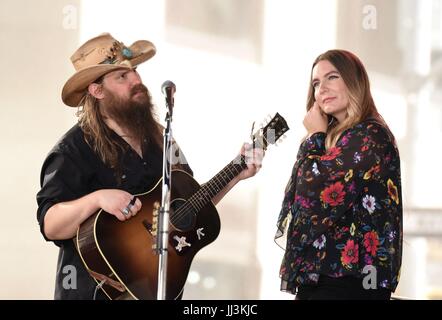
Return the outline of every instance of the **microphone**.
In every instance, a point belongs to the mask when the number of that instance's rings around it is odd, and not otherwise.
[[[166,103],[170,111],[171,111],[174,105],[174,95],[176,91],[176,87],[174,83],[172,81],[168,80],[162,84],[161,90],[164,95],[165,95]]]

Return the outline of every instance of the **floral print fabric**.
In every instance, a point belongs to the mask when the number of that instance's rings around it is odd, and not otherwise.
[[[380,124],[371,120],[367,120],[342,133],[335,146],[326,151],[325,146],[326,133],[315,133],[301,144],[285,194],[278,222],[278,230],[275,238],[279,238],[286,232],[287,239],[285,252],[280,271],[282,281],[281,290],[295,293],[297,286],[304,284],[316,284],[320,274],[335,277],[340,277],[350,275],[362,278],[370,271],[376,273],[369,275],[376,280],[376,286],[390,289],[394,291],[398,283],[402,254],[402,210],[400,164],[399,154],[390,132]]]

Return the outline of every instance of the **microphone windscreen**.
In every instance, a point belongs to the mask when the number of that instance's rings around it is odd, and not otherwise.
[[[163,94],[166,94],[167,89],[168,90],[174,92],[176,91],[176,87],[174,83],[172,81],[168,80],[167,80],[162,84],[162,88],[161,89]]]

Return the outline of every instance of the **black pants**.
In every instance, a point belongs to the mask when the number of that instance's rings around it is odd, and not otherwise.
[[[349,276],[336,278],[320,275],[317,285],[305,285],[299,286],[295,300],[389,300],[391,297],[391,290],[383,288],[371,289],[364,289],[362,283],[362,279]]]

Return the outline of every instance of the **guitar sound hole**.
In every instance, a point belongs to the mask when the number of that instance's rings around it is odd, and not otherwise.
[[[193,207],[186,205],[186,201],[181,199],[176,199],[171,202],[171,216],[170,221],[175,228],[184,231],[191,229],[194,223],[195,218],[196,214]]]

